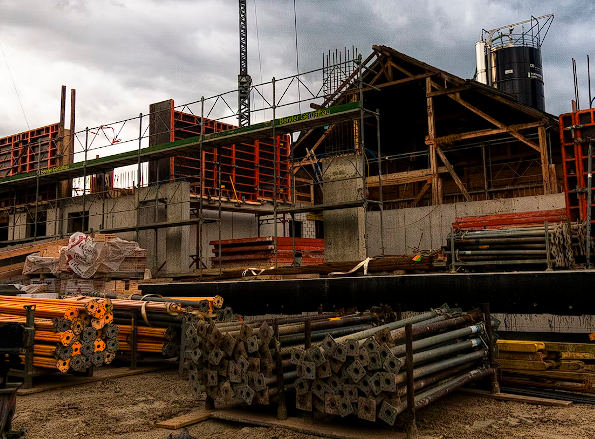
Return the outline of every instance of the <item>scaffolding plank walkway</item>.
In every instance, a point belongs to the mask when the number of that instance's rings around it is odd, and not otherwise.
[[[118,167],[129,165],[137,163],[139,158],[143,162],[180,154],[195,152],[201,143],[200,136],[157,145],[90,160],[86,162],[77,162],[42,170],[39,176],[36,171],[7,177],[0,179],[0,188],[5,189],[29,183],[36,183],[38,179],[42,183],[52,182],[80,177],[87,175],[100,174]],[[281,118],[249,126],[209,134],[204,136],[202,143],[202,149],[210,149],[237,143],[250,142],[269,136],[274,124],[276,134],[285,134],[344,121],[353,120],[361,116],[359,102],[354,102]]]

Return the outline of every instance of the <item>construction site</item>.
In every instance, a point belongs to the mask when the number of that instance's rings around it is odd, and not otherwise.
[[[595,370],[595,301],[588,286],[595,277],[592,182],[595,109],[580,107],[576,67],[571,113],[553,114],[546,112],[542,46],[555,16],[551,14],[484,31],[475,46],[476,74],[467,80],[385,45],[326,51],[321,67],[256,83],[248,73],[246,0],[239,0],[240,67],[236,88],[190,102],[147,102],[138,115],[85,128],[78,127],[76,90],[63,86],[56,106],[57,121],[18,134],[0,133],[0,432],[3,438],[304,438],[592,438]]]

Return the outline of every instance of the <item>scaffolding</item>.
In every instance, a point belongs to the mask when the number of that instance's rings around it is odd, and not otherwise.
[[[217,223],[220,242],[222,211],[250,213],[260,217],[272,218],[275,240],[275,268],[278,264],[277,251],[278,224],[285,224],[284,217],[302,211],[317,212],[358,206],[367,211],[370,203],[378,204],[382,211],[382,200],[370,200],[364,189],[356,201],[348,203],[320,204],[304,207],[295,205],[295,191],[305,184],[294,176],[293,144],[289,160],[279,155],[279,144],[283,138],[314,128],[346,123],[354,128],[355,142],[354,159],[359,161],[361,171],[352,178],[361,180],[365,189],[366,161],[363,136],[365,118],[375,117],[378,122],[378,113],[362,107],[363,87],[362,71],[366,68],[360,56],[354,60],[345,60],[333,65],[251,86],[251,94],[265,103],[260,110],[253,111],[253,117],[260,112],[265,121],[246,127],[234,128],[225,122],[237,119],[237,113],[227,102],[237,90],[226,92],[176,107],[177,112],[188,111],[197,117],[185,126],[198,135],[148,146],[150,118],[159,114],[150,113],[74,132],[66,147],[72,148],[72,155],[80,160],[56,166],[40,166],[28,172],[14,173],[0,179],[0,196],[6,204],[0,210],[12,213],[13,223],[6,225],[7,230],[12,229],[12,239],[0,240],[0,244],[15,244],[65,235],[63,214],[68,206],[82,202],[82,218],[78,218],[83,231],[89,232],[91,214],[89,209],[96,203],[102,203],[101,221],[98,232],[114,233],[135,232],[154,230],[157,247],[157,229],[197,225],[198,240],[201,244],[205,223]],[[182,177],[171,176],[167,180],[144,183],[140,177],[129,189],[123,189],[125,195],[135,195],[129,208],[115,210],[116,203],[106,213],[107,201],[123,193],[108,185],[106,176],[116,168],[129,165],[138,167],[137,176],[142,174],[141,163],[181,154],[196,153],[202,158],[205,151],[212,151],[234,144],[261,140],[272,138],[275,144],[272,149],[273,177],[269,182],[273,208],[244,204],[236,197],[232,206],[229,191],[224,192],[220,155],[213,154],[212,162],[216,169],[217,181],[213,192],[205,193],[205,170],[201,163],[199,174],[198,206],[193,218],[175,221],[160,221],[158,210],[160,203],[159,187],[166,182],[187,181]],[[349,86],[359,88],[359,97],[344,103],[333,103],[341,89],[340,83],[331,88],[324,84],[324,69],[343,71],[353,65],[358,67],[345,78]],[[127,212],[136,210],[136,223],[132,226],[110,226],[105,223],[105,215]],[[38,234],[39,213],[42,203],[46,212],[54,210],[54,219],[45,218],[45,229],[53,223],[54,234]],[[59,183],[76,179],[83,186],[73,188],[83,195],[75,198],[58,190]],[[25,187],[35,188],[35,214],[31,216],[31,200],[16,200],[18,191]],[[14,232],[24,224],[18,211],[26,212],[25,226],[34,225],[31,236],[17,239]],[[41,154],[32,142],[28,145],[29,163],[44,160]],[[207,257],[202,244],[198,250],[197,265],[201,276]],[[141,216],[150,205],[155,208],[154,221],[144,225]],[[63,148],[67,134],[50,137],[49,145]],[[223,128],[219,131],[205,132],[208,117]],[[314,111],[294,113],[290,110],[308,103],[312,104]],[[300,86],[304,91],[301,98],[295,99],[293,88]],[[206,218],[205,210],[217,210],[217,218]],[[175,127],[171,126],[168,132],[154,133],[173,137]],[[95,183],[94,192],[89,189],[91,176],[102,184]],[[56,189],[42,195],[43,189],[52,186]],[[129,151],[111,153],[124,148]],[[293,245],[295,257],[295,232]]]

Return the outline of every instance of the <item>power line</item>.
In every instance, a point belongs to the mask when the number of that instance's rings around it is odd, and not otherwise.
[[[16,94],[22,111],[23,115],[25,119],[28,130],[30,130],[29,124],[19,95],[15,82],[13,77],[8,63],[7,58],[3,49],[1,41],[0,42],[0,51],[2,52],[7,68],[10,77]]]
[[[257,41],[258,55],[259,65],[260,77],[260,81],[261,85],[263,83],[262,68],[261,55],[259,39],[258,22],[257,15],[256,0],[254,0],[254,7],[255,21],[256,33]],[[265,103],[263,99],[263,111],[265,107]]]
[[[296,0],[293,0],[294,22],[295,39],[296,59],[297,78],[298,100],[298,109],[301,114],[301,101],[300,88],[300,84],[299,71],[300,73],[299,64],[298,39],[297,23],[296,4]]]

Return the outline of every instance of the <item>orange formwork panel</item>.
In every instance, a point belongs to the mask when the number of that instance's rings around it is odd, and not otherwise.
[[[586,194],[576,191],[582,189],[586,189],[588,169],[588,138],[595,139],[595,109],[588,109],[559,115],[564,181],[564,186],[567,214],[571,221],[583,221],[587,219],[587,205]],[[592,211],[592,223],[595,222],[594,216]],[[595,168],[595,159],[592,164]],[[592,148],[595,152],[595,144]]]
[[[290,135],[279,135],[274,143],[272,138],[257,140],[252,143],[231,144],[215,149],[189,155],[172,157],[150,164],[150,178],[152,182],[183,178],[191,182],[195,194],[200,194],[200,173],[204,175],[203,196],[218,196],[219,181],[221,185],[222,195],[234,200],[244,201],[272,200],[274,189],[274,175],[276,166],[278,195],[278,201],[289,201],[291,197],[290,188]],[[175,110],[173,99],[151,105],[151,116],[154,120],[150,125],[150,144],[156,144],[196,137],[201,134],[201,117],[196,115]],[[238,128],[233,125],[204,118],[204,135]],[[221,163],[220,175],[217,163]],[[275,152],[277,160],[274,164]]]

